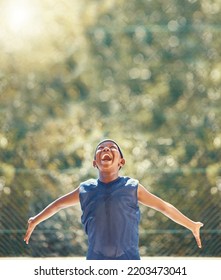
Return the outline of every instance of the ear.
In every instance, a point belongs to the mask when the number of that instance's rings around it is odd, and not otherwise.
[[[96,168],[97,167],[96,162],[97,161],[93,160],[93,167]]]
[[[121,167],[125,165],[125,160],[126,159],[122,158],[120,160],[119,166],[120,164],[120,168]]]

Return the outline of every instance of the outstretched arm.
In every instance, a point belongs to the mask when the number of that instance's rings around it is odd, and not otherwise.
[[[35,216],[30,218],[28,221],[28,228],[24,237],[24,241],[28,244],[32,233],[37,225],[43,221],[49,218],[62,209],[76,204],[79,202],[79,186],[77,189],[57,199],[46,207],[45,209]]]
[[[152,194],[145,189],[141,184],[139,184],[138,189],[138,201],[143,204],[154,209],[159,211],[177,223],[189,229],[193,234],[196,240],[198,247],[201,248],[202,246],[200,236],[200,228],[204,225],[200,222],[195,222],[191,220],[180,212],[179,210],[169,203]]]

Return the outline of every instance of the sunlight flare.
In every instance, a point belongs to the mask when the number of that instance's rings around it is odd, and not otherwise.
[[[23,34],[27,34],[32,33],[34,27],[37,21],[38,8],[35,1],[21,0],[16,1],[10,0],[12,1],[8,1],[5,5],[5,18],[6,24],[11,32],[19,32]]]

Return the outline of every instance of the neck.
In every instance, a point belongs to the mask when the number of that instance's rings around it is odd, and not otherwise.
[[[99,180],[104,183],[108,183],[112,181],[113,181],[119,177],[118,171],[117,173],[112,173],[106,172],[108,173],[104,172],[99,172]]]

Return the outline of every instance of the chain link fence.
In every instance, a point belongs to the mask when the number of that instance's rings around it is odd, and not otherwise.
[[[27,220],[31,215],[35,215],[54,199],[60,195],[64,194],[64,190],[56,187],[50,190],[43,188],[36,189],[33,193],[30,192],[28,200],[19,188],[19,177],[25,174],[15,176],[14,189],[9,190],[5,189],[1,194],[1,207],[4,204],[1,208],[0,221],[0,257],[16,257],[20,256],[45,257],[72,256],[84,257],[87,250],[87,239],[80,221],[81,215],[80,205],[64,209],[46,221],[42,222],[35,230],[32,235],[29,245],[24,244],[23,238],[27,227]],[[221,257],[221,242],[220,197],[217,193],[217,205],[211,204],[213,195],[206,190],[202,190],[200,196],[208,198],[204,201],[198,200],[200,204],[195,204],[198,199],[184,199],[182,189],[179,190],[170,197],[166,191],[160,195],[170,201],[174,201],[175,205],[179,205],[179,209],[192,218],[194,212],[198,213],[198,217],[204,224],[201,233],[203,248],[199,250],[191,232],[171,221],[159,212],[141,205],[140,242],[140,252],[142,257],[147,256],[196,256],[217,257]],[[26,180],[31,185],[30,178],[35,176],[28,174]]]
[[[2,51],[2,67],[0,74],[0,257],[34,257],[85,256],[87,249],[87,238],[82,227],[80,206],[72,207],[61,211],[37,227],[34,231],[28,246],[24,243],[23,238],[26,231],[28,218],[35,215],[56,198],[74,189],[79,182],[94,176],[89,167],[93,148],[88,144],[109,133],[125,140],[126,159],[129,163],[126,175],[140,179],[154,193],[171,203],[191,219],[205,223],[201,233],[203,248],[199,250],[191,232],[169,220],[164,215],[141,205],[140,244],[140,256],[184,256],[221,257],[221,174],[220,155],[221,141],[220,126],[221,122],[220,107],[220,39],[217,35],[220,31],[219,17],[220,1],[85,1],[76,1],[74,9],[72,1],[42,1],[36,19],[43,15],[45,22],[39,28],[41,36],[32,41],[19,36],[20,32],[10,33],[6,23],[2,27],[1,45],[6,52]],[[83,12],[75,15],[77,24],[73,24],[73,12],[76,7]],[[10,17],[14,29],[20,26]],[[36,26],[26,22],[25,27]]]

